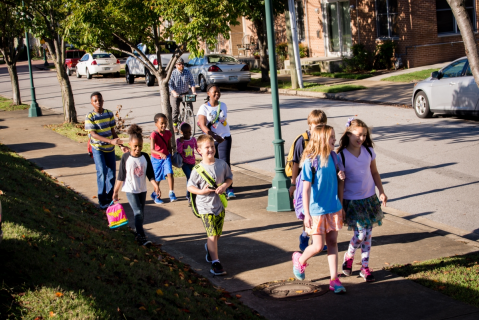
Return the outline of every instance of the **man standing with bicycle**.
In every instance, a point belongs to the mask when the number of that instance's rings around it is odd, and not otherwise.
[[[194,95],[196,92],[195,83],[192,75],[190,71],[184,67],[184,60],[180,57],[176,63],[176,69],[172,73],[169,83],[170,99],[170,104],[172,108],[172,115],[174,130],[175,133],[179,133],[178,126],[179,107],[182,100],[182,96],[189,93],[190,86]]]

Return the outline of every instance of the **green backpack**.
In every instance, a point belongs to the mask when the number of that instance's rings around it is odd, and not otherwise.
[[[206,181],[209,187],[213,189],[213,188],[217,190],[218,186],[215,181],[201,165],[202,164],[197,164],[194,168],[199,175]],[[199,218],[201,217],[201,216],[198,212],[196,204],[196,199],[197,195],[193,193],[190,193],[191,205],[192,210],[195,216]],[[227,199],[225,193],[217,195],[219,196],[221,201],[224,208],[225,210],[227,207]]]

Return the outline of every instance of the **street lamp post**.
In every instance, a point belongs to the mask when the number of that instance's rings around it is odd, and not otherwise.
[[[27,29],[25,29],[26,46],[27,54],[29,69],[30,80],[31,90],[31,94],[32,100],[29,111],[29,117],[37,117],[42,115],[41,109],[39,107],[36,101],[36,98],[34,85],[33,81],[32,70],[30,52],[29,39]],[[24,9],[24,1],[22,1],[22,6]]]
[[[268,45],[270,72],[272,100],[272,106],[274,126],[274,131],[275,139],[273,140],[275,156],[275,169],[276,173],[272,182],[272,186],[268,192],[268,202],[267,211],[279,212],[284,211],[292,211],[293,209],[291,198],[289,196],[290,181],[285,174],[284,145],[284,140],[282,140],[280,122],[279,96],[277,82],[277,73],[275,52],[274,25],[272,10],[272,0],[265,0],[267,39]]]

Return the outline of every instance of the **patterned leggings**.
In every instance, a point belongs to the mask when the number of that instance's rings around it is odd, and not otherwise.
[[[370,251],[371,247],[372,231],[372,227],[370,228],[358,229],[354,230],[354,235],[350,242],[347,254],[348,257],[353,257],[357,249],[361,246],[361,250],[362,268],[367,268],[368,267]]]

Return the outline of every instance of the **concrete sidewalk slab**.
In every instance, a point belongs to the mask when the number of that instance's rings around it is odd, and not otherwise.
[[[353,276],[342,280],[349,293],[339,296],[329,293],[313,299],[293,302],[262,300],[252,295],[252,290],[255,286],[270,281],[292,278],[291,254],[297,250],[301,224],[292,212],[274,213],[266,211],[267,191],[271,184],[271,176],[235,167],[234,172],[236,199],[229,202],[223,236],[220,242],[220,257],[228,275],[221,277],[210,277],[209,265],[205,260],[205,234],[201,221],[194,216],[183,197],[186,190],[185,178],[176,179],[175,190],[181,201],[157,206],[149,198],[146,206],[145,229],[151,239],[163,244],[164,249],[192,267],[215,284],[231,292],[242,295],[242,300],[248,305],[270,319],[313,318],[343,319],[357,313],[369,319],[444,319],[449,318],[472,319],[479,317],[479,310],[380,269],[387,264],[406,263],[477,251],[476,247],[455,240],[408,221],[386,214],[384,225],[374,229],[370,266],[375,270],[377,282],[366,284],[357,275],[359,267],[355,262]],[[28,111],[0,112],[3,128],[0,132],[0,142],[6,145],[41,166],[48,172],[89,199],[96,195],[95,166],[86,153],[86,145],[74,142],[42,127],[43,124],[59,123],[63,121],[62,116],[45,112],[46,116],[39,118],[27,118]],[[311,259],[306,272],[306,279],[327,285],[328,267],[325,253]],[[347,248],[352,232],[342,229],[338,239],[341,259]],[[132,214],[125,195],[121,193],[120,198],[132,223]],[[163,193],[167,192],[166,184],[162,183]]]

